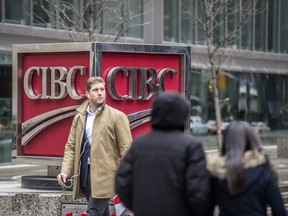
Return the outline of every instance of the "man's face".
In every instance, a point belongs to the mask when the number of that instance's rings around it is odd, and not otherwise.
[[[96,106],[98,106],[102,104],[105,101],[106,97],[105,85],[102,83],[97,83],[92,85],[90,90],[85,92],[87,97],[90,101],[90,103]]]

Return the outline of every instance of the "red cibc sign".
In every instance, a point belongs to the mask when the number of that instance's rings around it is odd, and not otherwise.
[[[17,82],[13,87],[13,91],[17,91],[17,99],[13,104],[17,107],[15,115],[17,120],[17,156],[44,158],[62,158],[73,117],[76,113],[75,109],[85,100],[85,86],[87,78],[91,76],[102,76],[106,83],[107,98],[106,103],[124,112],[129,118],[133,138],[150,131],[150,114],[153,101],[162,91],[176,91],[188,97],[189,93],[190,48],[186,47],[122,44],[90,43],[75,43],[71,44],[14,45],[13,50],[13,73],[17,78]]]

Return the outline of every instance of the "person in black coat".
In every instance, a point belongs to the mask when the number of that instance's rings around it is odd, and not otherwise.
[[[223,143],[220,149],[219,155],[207,154],[207,165],[211,175],[211,202],[210,215],[213,215],[215,206],[219,206],[220,216],[267,216],[267,206],[270,206],[273,216],[286,216],[286,213],[282,197],[277,182],[277,177],[276,173],[271,167],[268,156],[261,147],[259,139],[255,133],[253,128],[246,122],[242,121],[231,121],[224,133]]]
[[[206,168],[206,160],[202,144],[191,136],[183,133],[185,122],[188,117],[190,108],[189,104],[181,94],[170,92],[160,94],[153,104],[151,118],[152,131],[136,139],[121,163],[116,175],[116,192],[123,204],[137,216],[157,216],[161,215],[170,216],[203,216],[207,213],[208,205],[207,197],[210,191],[209,174]]]

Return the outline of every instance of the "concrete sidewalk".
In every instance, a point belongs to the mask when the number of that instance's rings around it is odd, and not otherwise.
[[[63,205],[68,211],[70,203],[73,209],[77,205],[78,210],[84,208],[83,203],[85,206],[85,199],[75,203],[72,199],[71,192],[59,190],[60,191],[44,190],[36,190],[21,188],[21,177],[24,175],[40,175],[47,176],[47,167],[45,166],[33,165],[25,164],[21,158],[14,158],[11,164],[1,165],[0,163],[0,203],[3,207],[0,211],[0,215],[9,215],[13,216],[20,215],[56,215],[60,216],[63,215]],[[279,183],[285,203],[288,203],[288,158],[277,158],[277,145],[271,146],[263,146],[269,155],[272,164],[278,173]],[[207,153],[212,152],[217,150],[207,150]],[[272,214],[269,211],[269,216]]]
[[[0,192],[10,192],[14,190],[21,190],[21,180],[21,176],[26,175],[43,175],[43,176],[47,175],[47,167],[38,165],[31,165],[27,164],[27,161],[14,157],[11,164],[0,165]],[[263,146],[267,152],[271,160],[271,163],[276,170],[278,174],[279,184],[284,185],[288,185],[288,158],[277,158],[277,145],[272,145],[270,146]],[[207,150],[206,153],[212,152],[217,150]],[[22,189],[26,191],[28,189]]]
[[[278,158],[277,155],[277,147],[276,145],[274,146],[264,146],[264,147],[270,158],[272,164],[278,175],[278,180],[280,184],[287,184],[288,186],[288,158]]]

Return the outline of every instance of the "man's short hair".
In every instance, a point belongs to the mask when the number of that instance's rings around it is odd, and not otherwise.
[[[91,87],[93,84],[102,83],[105,85],[105,82],[103,78],[101,77],[92,77],[88,78],[88,79],[86,83],[86,89],[88,92],[91,88]]]

